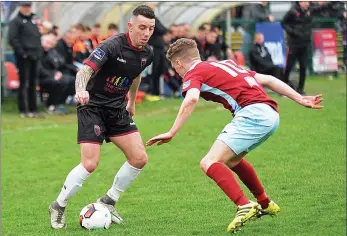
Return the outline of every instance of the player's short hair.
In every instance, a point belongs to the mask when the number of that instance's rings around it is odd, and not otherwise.
[[[149,19],[153,19],[155,18],[155,14],[153,10],[153,9],[146,5],[142,5],[138,6],[133,10],[132,15],[136,17],[139,15],[141,15]]]
[[[176,41],[170,45],[168,50],[166,56],[168,60],[172,61],[177,58],[191,60],[189,59],[196,58],[196,57],[200,58],[200,57],[196,42],[194,40],[185,38],[181,38]]]

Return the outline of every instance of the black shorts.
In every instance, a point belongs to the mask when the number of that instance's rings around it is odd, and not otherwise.
[[[93,143],[102,144],[105,139],[106,142],[110,142],[109,137],[121,136],[135,132],[139,131],[138,130],[133,120],[128,112],[125,108],[106,109],[98,107],[82,106],[77,108],[78,130],[78,143]]]

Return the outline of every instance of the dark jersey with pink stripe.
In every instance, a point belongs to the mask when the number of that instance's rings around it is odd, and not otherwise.
[[[143,70],[153,62],[153,51],[148,44],[141,49],[133,47],[128,34],[119,34],[121,35],[114,36],[100,43],[84,63],[92,68],[95,72],[87,85],[87,91],[89,92],[90,96],[89,106],[98,106],[103,107],[118,108],[126,106],[126,95],[135,78],[140,75]]]
[[[259,103],[267,104],[277,111],[278,111],[277,103],[267,95],[263,88],[256,80],[253,76],[257,73],[253,71],[246,70],[231,60],[224,60],[226,61],[212,62],[201,62],[194,65],[192,67],[184,76],[183,91],[183,97],[189,89],[196,88],[200,90],[200,96],[205,100],[219,103],[234,114],[235,114],[241,109],[249,105]]]

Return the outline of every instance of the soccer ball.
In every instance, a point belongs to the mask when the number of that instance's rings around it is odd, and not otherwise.
[[[97,229],[107,229],[110,227],[111,223],[111,215],[109,211],[106,207],[99,203],[91,203],[93,204],[89,204],[82,209],[80,213],[79,220],[81,227],[88,230]]]

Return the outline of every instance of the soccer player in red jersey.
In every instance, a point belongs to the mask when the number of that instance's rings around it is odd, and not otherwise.
[[[170,131],[152,138],[145,145],[150,146],[156,143],[160,145],[171,141],[184,123],[189,117],[198,101],[200,96],[206,100],[220,103],[233,114],[234,118],[222,131],[206,156],[201,160],[200,165],[202,169],[224,192],[237,206],[237,212],[235,217],[228,227],[228,232],[234,232],[240,229],[249,219],[263,215],[276,215],[280,210],[279,206],[266,195],[264,188],[253,167],[244,159],[245,155],[269,138],[277,130],[279,123],[279,115],[276,102],[263,91],[264,86],[291,99],[301,105],[309,108],[318,109],[324,108],[319,103],[323,100],[322,95],[312,96],[303,96],[275,77],[246,70],[231,60],[216,62],[202,62],[195,41],[183,38],[170,45],[167,56],[178,73],[184,79],[183,86],[183,93],[185,97],[173,126]],[[258,202],[250,201],[244,194],[232,172],[236,173],[242,181],[252,193]]]

